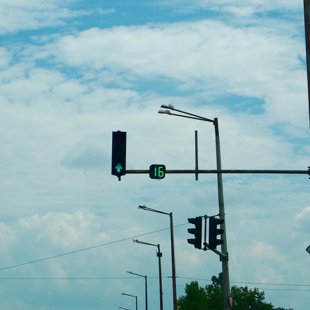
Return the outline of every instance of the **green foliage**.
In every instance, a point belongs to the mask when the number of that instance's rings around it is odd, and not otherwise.
[[[222,278],[222,274],[219,274],[219,277],[214,276],[211,278],[212,284],[208,285],[205,289],[206,295],[207,307],[204,309],[224,309],[223,291],[222,282],[223,284]]]
[[[254,310],[272,310],[275,308],[271,305],[273,304],[266,303],[264,302],[265,296],[264,292],[259,292],[258,288],[250,289],[247,287],[237,287],[233,286],[231,292],[234,298],[233,305],[233,309],[239,310],[243,309]]]
[[[178,307],[180,310],[191,309],[201,310],[205,310],[207,305],[206,300],[206,293],[204,289],[200,287],[199,286],[198,282],[194,281],[189,284],[186,284],[185,291],[185,296],[180,297],[178,301]]]
[[[178,310],[224,310],[224,305],[223,296],[222,273],[218,277],[214,276],[210,279],[212,283],[204,288],[200,287],[197,281],[194,281],[189,284],[186,284],[185,295],[179,298],[178,303]],[[265,302],[265,292],[260,292],[257,288],[251,289],[247,287],[238,287],[234,286],[231,290],[233,298],[233,310],[286,310],[283,308],[276,308],[271,304]],[[293,309],[286,309],[289,310]]]

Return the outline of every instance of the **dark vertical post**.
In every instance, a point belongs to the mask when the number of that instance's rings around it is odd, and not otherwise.
[[[139,297],[135,296],[136,302],[136,310],[138,310],[138,298]]]
[[[195,171],[196,171],[195,176],[196,182],[198,179],[198,172],[199,168],[198,167],[198,133],[196,129],[195,132]]]
[[[145,274],[144,278],[145,276],[145,309],[148,310],[148,292],[147,281],[147,277]]]
[[[160,244],[157,245],[158,250],[157,254],[159,266],[159,280],[160,296],[160,310],[163,310],[163,295],[162,280],[162,276],[161,261],[162,253],[160,251]]]
[[[307,73],[308,95],[308,99],[309,115],[309,127],[310,125],[310,0],[304,0],[304,18],[305,32],[306,52]]]
[[[208,216],[205,215],[204,218],[204,237],[203,246],[203,250],[206,250],[207,248],[207,222]]]
[[[173,213],[171,212],[169,213],[170,221],[170,226],[171,244],[171,250],[172,268],[172,274],[173,292],[173,309],[176,310],[177,310],[177,299],[176,280],[176,273],[175,258],[174,241],[174,237],[173,218]]]
[[[224,310],[231,310],[230,299],[230,282],[229,278],[228,257],[227,247],[226,228],[225,217],[224,198],[223,189],[222,172],[217,172],[218,194],[219,212],[219,216],[223,221],[220,228],[224,230],[222,237],[223,239],[223,243],[221,246],[221,253],[225,256],[221,258],[222,264],[223,280],[224,302]],[[218,171],[222,170],[221,161],[220,142],[218,122],[217,117],[214,120],[215,131],[216,153],[217,169]]]

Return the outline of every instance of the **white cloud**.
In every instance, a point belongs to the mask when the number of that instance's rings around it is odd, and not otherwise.
[[[2,250],[3,248],[2,257],[2,262],[4,263],[8,263],[9,261],[11,248],[12,244],[16,239],[16,234],[15,232],[10,226],[3,223],[0,223],[0,243]]]
[[[107,158],[105,161],[105,149],[99,137],[95,137],[97,138],[90,141],[89,137],[86,141],[80,141],[73,149],[66,154],[62,162],[64,166],[71,168],[87,169],[101,169],[106,168],[107,170],[108,165],[106,164]]]
[[[74,10],[70,8],[70,4],[75,1],[69,0],[62,1],[56,0],[45,1],[43,0],[30,0],[26,1],[20,0],[1,0],[0,3],[1,10],[0,11],[0,34],[14,33],[14,32],[39,29],[45,27],[64,25],[69,20],[73,18],[92,14],[95,12],[91,10]],[[114,11],[99,9],[95,11],[98,14],[108,14]]]
[[[309,232],[310,222],[310,206],[309,206],[307,207],[306,207],[300,212],[296,215],[295,222],[295,227],[296,227],[298,231],[302,232],[307,233]]]
[[[2,48],[0,48],[0,68],[2,69],[8,65],[11,58],[9,53],[6,49]]]
[[[110,175],[111,130],[126,130],[128,134],[128,169],[147,169],[151,163],[165,163],[168,169],[191,169],[194,165],[194,130],[199,129],[199,160],[201,169],[215,167],[214,128],[203,123],[174,119],[156,114],[160,104],[173,103],[178,108],[209,117],[219,117],[223,165],[227,168],[290,168],[302,169],[308,166],[309,151],[303,139],[308,137],[308,128],[302,121],[305,110],[303,54],[304,44],[295,24],[278,19],[248,20],[237,24],[237,18],[230,22],[212,20],[132,26],[93,28],[70,35],[58,33],[45,34],[29,47],[29,41],[0,49],[0,109],[2,117],[0,125],[0,181],[2,222],[0,233],[2,267],[111,241],[110,245],[4,271],[2,275],[67,277],[74,276],[108,276],[121,278],[93,282],[89,280],[58,280],[31,282],[24,296],[25,284],[14,281],[0,286],[1,301],[5,295],[7,308],[38,309],[33,301],[42,302],[42,306],[61,309],[55,300],[64,300],[62,307],[77,309],[73,301],[87,309],[90,293],[95,303],[111,308],[123,289],[141,292],[141,282],[122,278],[127,270],[148,274],[150,278],[150,289],[158,290],[157,267],[157,257],[154,249],[133,244],[131,240],[113,243],[118,240],[168,226],[168,220],[136,210],[139,204],[174,212],[175,224],[187,222],[187,218],[204,214],[214,214],[218,211],[216,177],[211,175],[200,175],[197,183],[192,175],[168,175],[160,182],[150,180],[147,175],[125,175],[121,182]],[[228,242],[232,280],[286,282],[308,283],[303,267],[308,257],[304,250],[308,227],[306,202],[309,197],[306,176],[272,176],[224,175],[224,184]],[[187,244],[187,227],[181,226],[175,230],[178,275],[209,279],[221,270],[218,256],[210,252],[197,251]],[[57,3],[48,4],[28,1],[29,26],[22,22],[20,27],[40,27],[44,24],[34,16],[41,10],[54,13],[54,23],[66,22]],[[164,275],[171,275],[169,230],[160,233],[144,235],[142,240],[162,243]],[[247,12],[247,2],[238,1],[235,16],[250,15],[263,9],[259,3],[249,1],[252,7]],[[303,240],[291,236],[297,204],[301,209],[296,218],[296,227],[305,231]],[[222,97],[235,99],[234,95],[251,102],[236,103],[227,100],[220,105],[216,101]],[[171,278],[165,280],[165,296],[170,295]],[[266,10],[279,6],[280,2],[265,3]],[[251,108],[253,96],[258,101],[258,112]],[[217,1],[204,2],[220,9]],[[291,3],[283,2],[283,7],[288,9]],[[158,303],[154,296],[153,304],[155,309]],[[232,2],[225,1],[228,10]],[[165,298],[169,310],[170,300]]]
[[[33,239],[34,239],[36,243],[48,243],[52,246],[67,249],[71,249],[81,247],[82,245],[89,244],[89,240],[92,240],[93,244],[103,243],[105,241],[109,240],[109,236],[101,230],[102,228],[96,216],[90,212],[81,211],[77,211],[72,214],[68,213],[49,213],[43,216],[35,215],[28,218],[21,218],[16,226],[20,231],[21,235],[30,233],[34,235]]]
[[[193,23],[181,23],[172,25],[129,27],[117,27],[108,30],[92,29],[80,33],[75,36],[67,36],[59,40],[52,50],[61,60],[70,65],[81,66],[88,66],[99,69],[110,68],[114,70],[129,70],[139,75],[160,75],[183,81],[190,79],[205,80],[210,78],[221,79],[226,75],[233,85],[249,78],[253,79],[253,83],[266,79],[269,74],[279,74],[284,69],[283,56],[290,60],[291,66],[299,65],[298,50],[291,48],[293,41],[287,42],[290,38],[286,36],[280,37],[273,31],[266,32],[258,28],[238,29],[213,20]],[[234,74],[238,67],[238,76]],[[287,60],[284,66],[288,66]]]
[[[124,79],[131,80],[133,76],[137,79],[165,78],[179,83],[179,88],[196,90],[211,98],[219,95],[228,94],[258,98],[265,102],[264,108],[270,120],[295,124],[306,122],[306,106],[302,104],[306,98],[305,70],[303,70],[300,58],[304,56],[304,44],[295,38],[294,30],[287,31],[287,27],[269,28],[265,25],[240,28],[231,26],[219,21],[200,21],[200,22],[124,27],[115,27],[111,29],[100,29],[94,28],[73,35],[62,37],[53,44],[46,46],[46,54],[52,53],[62,63],[80,69],[85,75],[89,71],[107,71],[114,75],[122,75]]]
[[[200,10],[204,9],[219,12],[221,12],[221,14],[228,13],[235,15],[239,17],[249,17],[255,14],[262,13],[271,12],[275,10],[283,11],[287,11],[291,12],[301,8],[300,1],[294,0],[284,0],[268,1],[246,0],[237,0],[239,1],[229,0],[220,1],[212,0],[197,0],[193,1],[189,0],[173,0],[171,1],[161,0],[161,4],[163,5],[175,7],[175,9],[179,11],[186,10]]]
[[[282,263],[284,262],[284,258],[276,253],[276,249],[271,245],[267,243],[260,241],[256,242],[256,240],[251,246],[250,252],[251,253],[249,254],[258,259],[268,259],[274,261],[278,263]]]

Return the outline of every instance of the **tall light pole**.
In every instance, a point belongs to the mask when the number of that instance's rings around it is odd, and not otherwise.
[[[127,271],[127,273],[141,277],[143,277],[145,280],[145,309],[148,310],[148,293],[147,280],[147,276],[145,275],[143,275],[129,271]]]
[[[122,295],[131,297],[135,298],[136,306],[136,310],[138,310],[138,297],[135,295],[128,294],[126,293],[122,293]]]
[[[140,241],[136,239],[132,241],[141,244],[157,247],[158,267],[159,265],[159,286],[160,304],[160,310],[163,310],[163,294],[162,281],[162,277],[161,260],[162,254],[160,250],[160,244],[154,244],[141,241]]]
[[[310,0],[304,0],[304,19],[305,33],[306,53],[306,61],[307,67],[306,65],[307,73],[307,78],[308,94],[308,98],[309,118],[309,127],[310,125]]]
[[[170,219],[170,227],[171,247],[171,256],[172,272],[172,276],[173,296],[173,310],[177,310],[177,299],[176,280],[176,270],[175,259],[174,240],[174,234],[173,217],[173,213],[171,212],[169,213],[154,209],[148,207],[144,205],[141,205],[137,208],[147,211],[149,211],[161,214],[168,215]]]
[[[228,260],[227,241],[226,234],[225,211],[224,204],[223,183],[221,170],[222,170],[221,162],[220,139],[219,133],[218,118],[211,119],[207,118],[174,108],[174,106],[170,105],[162,105],[161,107],[167,110],[159,110],[159,113],[191,119],[208,122],[214,124],[215,134],[216,157],[217,167],[218,199],[219,209],[219,218],[224,221],[221,225],[221,229],[224,231],[222,237],[223,243],[221,246],[221,254],[220,259],[222,263],[223,280],[224,302],[224,309],[229,310],[232,308],[231,301],[230,286],[229,273]]]

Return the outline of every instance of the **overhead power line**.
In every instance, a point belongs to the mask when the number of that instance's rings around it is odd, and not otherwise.
[[[130,280],[137,279],[136,277],[132,277],[128,276],[127,277],[121,276],[110,277],[98,276],[70,276],[68,277],[0,277],[0,281],[10,280],[11,281],[17,280],[20,281],[49,281],[53,280],[76,281],[87,281],[92,280],[96,281],[101,280]],[[268,290],[285,291],[289,291],[310,292],[310,284],[303,284],[281,283],[259,282],[237,281],[230,281],[235,284],[246,285],[269,286],[273,286],[273,288],[267,287],[260,288],[260,290],[266,291]],[[211,280],[200,278],[195,278],[178,276],[177,279],[192,280],[211,282]],[[158,279],[158,276],[148,276],[149,279]],[[164,279],[171,279],[171,276],[163,276]],[[186,286],[184,285],[177,285],[180,286]]]
[[[0,268],[0,271],[19,267],[40,262],[54,259],[98,248],[134,239],[135,238],[160,232],[171,229],[169,227],[164,228],[145,233],[116,240],[87,247],[75,250],[54,255],[25,262],[21,263]],[[0,280],[66,280],[70,281],[75,280],[115,280],[136,279],[136,277],[110,277],[75,276],[71,277],[0,277]],[[285,288],[265,288],[262,290],[276,290],[305,291],[309,291],[310,284],[299,284],[279,283],[257,282],[235,281],[231,281],[232,283],[246,285],[260,285],[287,287]],[[191,280],[212,282],[209,279],[177,276],[178,279]],[[188,223],[184,223],[182,224],[174,225],[175,228],[183,226],[188,225]],[[148,278],[158,278],[158,276],[152,276]],[[171,278],[171,276],[166,276],[165,278]],[[302,287],[307,289],[301,289]]]
[[[239,281],[232,281],[230,282],[234,284],[245,285],[266,286],[274,286],[271,288],[259,288],[262,290],[269,290],[288,291],[300,291],[309,292],[310,290],[310,284],[306,284],[286,283],[281,283],[263,282],[259,282]],[[181,279],[195,281],[199,281],[212,282],[210,279],[186,277],[178,276],[178,279]],[[276,288],[276,286],[281,287],[283,288]]]
[[[297,286],[306,287],[310,287],[310,284],[296,284],[290,283],[292,284],[287,283],[261,282],[257,282],[239,281],[231,281],[231,282],[236,284],[255,285],[262,285],[281,286]],[[198,278],[186,277],[178,276],[178,279],[191,280],[202,281],[213,282],[209,279],[203,278]]]
[[[0,271],[5,270],[11,269],[27,265],[45,261],[54,259],[78,253],[83,252],[110,245],[117,243],[122,242],[133,239],[143,236],[148,235],[167,230],[170,230],[170,227],[166,227],[168,228],[164,228],[149,232],[143,233],[138,235],[127,237],[120,239],[108,242],[79,249],[62,253],[41,258],[32,260],[17,264],[4,267],[0,268]],[[187,223],[182,223],[184,224],[180,224],[173,226],[176,228],[182,226],[187,225]]]

